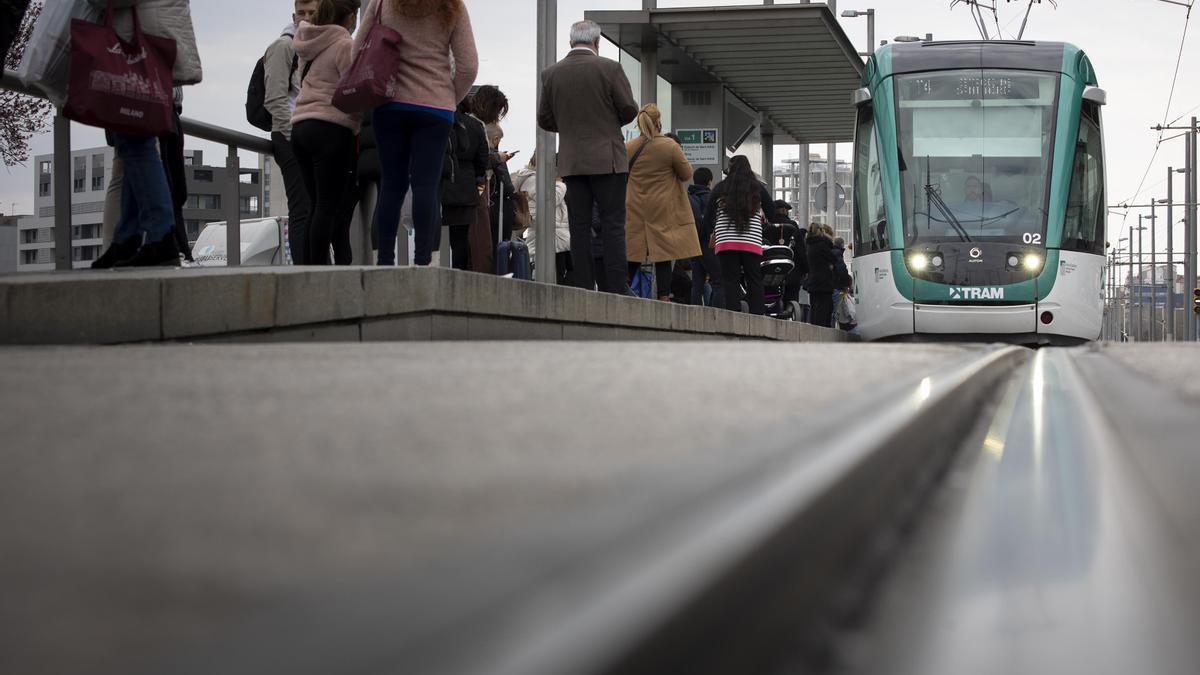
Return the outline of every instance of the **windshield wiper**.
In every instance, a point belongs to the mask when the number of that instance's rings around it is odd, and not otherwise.
[[[932,184],[928,184],[924,185],[929,203],[933,204],[952,226],[963,242],[972,242],[971,238],[959,220],[954,216],[952,212],[938,193]]]

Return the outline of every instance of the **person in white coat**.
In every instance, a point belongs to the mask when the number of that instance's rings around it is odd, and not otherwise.
[[[565,284],[571,269],[569,219],[565,200],[566,186],[560,177],[556,180],[555,237],[556,269],[558,273],[558,283]],[[536,261],[536,233],[539,223],[537,212],[537,182],[536,155],[534,155],[527,166],[518,171],[513,177],[515,192],[525,192],[529,199],[529,208],[532,225],[523,234],[524,240],[529,250],[531,258]]]

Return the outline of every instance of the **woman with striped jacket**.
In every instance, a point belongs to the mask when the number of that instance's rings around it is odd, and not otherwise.
[[[715,250],[719,260],[725,291],[726,308],[732,311],[741,311],[742,293],[738,291],[744,278],[746,298],[751,314],[764,315],[764,288],[761,268],[764,217],[761,185],[755,177],[748,159],[741,155],[731,158],[728,175],[713,195],[716,205],[714,234]]]

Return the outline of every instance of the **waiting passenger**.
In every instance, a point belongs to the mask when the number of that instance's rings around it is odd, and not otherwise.
[[[742,299],[740,289],[744,278],[750,314],[764,315],[764,289],[761,265],[762,261],[763,228],[765,223],[761,186],[754,175],[747,158],[739,155],[731,159],[728,177],[712,192],[716,211],[714,232],[715,246],[723,279],[726,309],[740,312]]]
[[[815,223],[810,227],[806,242],[809,271],[807,287],[810,294],[812,325],[832,327],[833,301],[833,294],[835,290],[835,270],[838,259],[834,251],[833,231],[829,226]]]
[[[627,283],[625,230],[628,157],[620,129],[636,117],[638,108],[628,80],[620,63],[599,57],[600,25],[586,19],[571,27],[570,50],[565,58],[541,73],[542,90],[537,119],[539,128],[559,134],[560,150],[558,167],[567,187],[566,200],[570,216],[571,256],[575,268],[573,279],[575,286],[590,290],[596,287],[596,272],[593,267],[592,248],[592,216],[595,206],[599,207],[605,274],[609,292],[632,295]]]
[[[444,152],[454,122],[457,103],[466,97],[478,71],[477,50],[467,10],[461,0],[371,0],[363,14],[363,22],[356,41],[356,50],[360,49],[373,24],[376,13],[382,4],[382,23],[405,36],[399,47],[405,65],[398,73],[382,75],[392,77],[396,87],[392,103],[377,108],[372,115],[382,167],[382,184],[377,214],[380,232],[379,265],[394,265],[397,234],[405,195],[412,189],[414,232],[414,264],[427,267],[431,262],[439,220],[438,188],[442,175]],[[453,52],[453,66],[449,56]]]
[[[655,104],[648,104],[641,109],[636,119],[641,136],[626,143],[626,152],[630,158],[628,167],[629,175],[627,198],[626,242],[629,270],[631,278],[646,260],[655,264],[655,274],[657,281],[657,296],[660,301],[670,301],[673,261],[698,257],[701,253],[691,207],[681,183],[692,178],[693,169],[679,144],[663,135],[660,109]]]
[[[292,144],[311,204],[306,251],[308,265],[331,265],[330,254],[336,231],[343,240],[348,239],[348,233],[342,233],[341,223],[349,224],[341,216],[346,212],[345,203],[355,191],[352,179],[357,161],[357,138],[362,116],[344,112],[333,105],[332,100],[338,84],[352,64],[353,39],[351,35],[357,24],[360,0],[320,0],[312,22],[302,22],[295,39],[295,49],[303,65],[301,87],[292,118]],[[349,252],[340,245],[344,255]]]

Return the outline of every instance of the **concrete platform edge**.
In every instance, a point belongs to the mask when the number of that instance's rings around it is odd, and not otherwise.
[[[844,332],[712,309],[641,300],[441,268],[291,267],[287,268],[193,269],[13,275],[0,277],[0,344],[45,345],[134,343],[164,341],[225,341],[232,342],[480,340],[746,339],[803,342],[838,342],[852,340]]]

